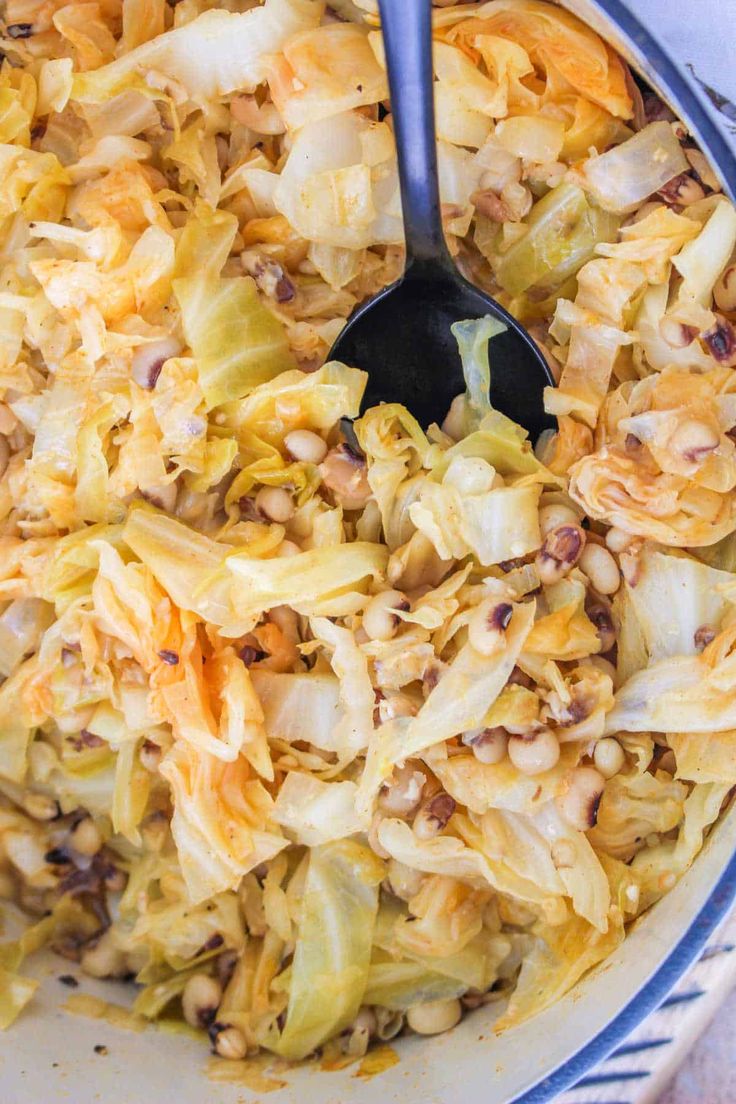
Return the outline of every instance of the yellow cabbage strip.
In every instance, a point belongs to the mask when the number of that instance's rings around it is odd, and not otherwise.
[[[197,363],[200,385],[209,409],[242,398],[260,384],[293,367],[293,359],[283,325],[259,300],[255,283],[250,277],[223,278],[205,274],[198,274],[174,280],[173,288],[182,312],[182,327]]]
[[[444,757],[433,749],[426,755],[427,763],[442,783],[443,787],[458,802],[474,813],[482,814],[492,807],[532,815],[540,809],[545,802],[563,792],[565,775],[576,765],[580,755],[579,747],[574,743],[562,744],[560,758],[557,765],[549,771],[533,776],[524,775],[515,769],[507,759],[495,764],[483,764],[470,753]]]
[[[502,893],[506,893],[530,903],[540,904],[553,895],[555,891],[538,884],[530,877],[519,875],[513,867],[482,850],[483,842],[482,837],[469,820],[462,820],[456,825],[460,838],[443,835],[430,840],[419,840],[408,824],[397,819],[386,818],[380,821],[378,832],[380,844],[393,858],[413,868],[432,874],[442,874],[461,880],[476,888],[488,887]],[[562,883],[557,883],[557,892],[562,893]]]
[[[496,1030],[502,1031],[520,1023],[553,1004],[568,992],[583,975],[612,953],[624,938],[623,917],[617,908],[611,914],[607,931],[602,933],[580,917],[574,916],[564,924],[557,926],[538,924],[534,930],[537,940],[535,946],[524,958],[518,984],[511,997],[507,1010],[495,1025]]]
[[[75,101],[90,103],[105,101],[117,94],[138,74],[153,70],[179,82],[195,101],[203,105],[210,99],[238,89],[254,89],[265,77],[264,56],[276,51],[290,35],[318,24],[324,7],[318,0],[270,0],[261,7],[241,13],[222,9],[205,11],[187,23],[143,43],[107,65],[76,76],[72,96]]]
[[[675,777],[698,783],[714,783],[736,785],[736,728],[717,732],[667,733],[667,742],[675,755],[677,769]]]
[[[624,118],[631,117],[632,105],[626,86],[623,63],[595,32],[569,12],[535,0],[492,0],[476,8],[475,18],[465,19],[452,29],[451,38],[472,47],[477,36],[492,35],[510,40],[522,46],[532,61],[543,71],[556,70],[583,96],[603,107],[612,114]],[[467,14],[467,8],[461,8],[460,13]]]
[[[172,830],[190,899],[195,903],[239,884],[242,877],[260,863],[274,857],[288,842],[269,821],[273,805],[272,799],[260,782],[251,778],[248,763],[243,757],[229,763],[179,740],[161,763],[160,772],[171,786],[174,802]]]
[[[617,692],[614,706],[606,719],[606,732],[626,731],[637,732],[647,731],[667,732],[675,721],[680,732],[723,732],[736,727],[736,654],[728,653],[720,657],[718,649],[721,638],[717,637],[701,655],[667,657],[632,675]],[[723,634],[730,643],[733,634],[731,630]]]
[[[11,1026],[32,998],[40,983],[34,979],[22,976],[0,967],[0,1030],[4,1030]]]
[[[353,542],[337,546],[316,548],[292,557],[266,560],[256,560],[239,553],[232,554],[225,563],[232,577],[232,602],[238,618],[246,619],[278,605],[286,604],[304,615],[320,614],[334,616],[350,610],[356,599],[362,604],[358,593],[367,580],[380,577],[384,573],[389,553],[385,546],[366,542]]]
[[[266,1042],[266,1046],[289,1059],[301,1059],[352,1022],[361,1004],[368,979],[373,933],[378,904],[378,886],[384,875],[383,863],[367,848],[360,844],[343,840],[311,849],[300,909],[300,918],[293,964],[286,1023],[280,1036]]]

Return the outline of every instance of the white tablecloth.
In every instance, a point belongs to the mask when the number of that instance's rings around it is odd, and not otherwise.
[[[716,92],[732,101],[733,111],[730,120],[728,106],[725,114],[716,110],[705,93],[699,89],[699,97],[721,129],[736,147],[736,0],[623,0],[639,19],[665,46],[670,55],[684,66],[692,65],[697,75]]]

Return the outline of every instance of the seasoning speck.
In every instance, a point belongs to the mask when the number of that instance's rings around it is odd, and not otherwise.
[[[219,933],[215,932],[204,942],[197,953],[200,954],[216,949],[224,944],[224,937]]]
[[[93,1047],[95,1053],[101,1056],[107,1056],[108,1052],[108,1048],[104,1045],[98,1044]]]
[[[265,658],[268,654],[250,645],[244,645],[238,653],[240,658],[246,667],[250,667],[253,664]]]
[[[62,848],[59,847],[51,849],[44,854],[44,861],[52,865],[65,865],[71,861],[68,852]]]
[[[73,988],[77,988],[79,984],[78,980],[74,976],[67,974],[63,975],[60,975],[58,979],[60,983],[68,987]]]

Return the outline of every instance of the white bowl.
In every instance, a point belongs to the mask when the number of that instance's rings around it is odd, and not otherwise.
[[[734,807],[714,830],[693,867],[677,886],[638,922],[619,949],[560,1002],[523,1025],[499,1036],[493,1032],[493,1006],[468,1015],[453,1032],[430,1039],[409,1036],[394,1043],[400,1061],[374,1078],[358,1078],[355,1067],[327,1073],[307,1064],[283,1074],[284,1087],[268,1094],[268,1104],[465,1104],[470,1100],[490,1104],[545,1104],[620,1045],[629,1033],[664,997],[701,951],[707,939],[736,897],[736,811]],[[0,1040],[0,1104],[48,1104],[70,1100],[74,1104],[199,1104],[217,1099],[218,1104],[256,1104],[265,1091],[240,1084],[214,1084],[205,1076],[206,1050],[189,1038],[166,1035],[151,1029],[140,1035],[112,1028],[103,1022],[71,1017],[58,1009],[70,992],[57,979],[70,971],[65,961],[46,957],[32,967],[44,983],[28,1012]],[[565,0],[567,6],[600,31],[676,109],[699,139],[732,194],[736,188],[736,157],[682,74],[619,0]],[[129,998],[129,989],[83,980],[84,990],[123,1004]],[[106,1055],[94,1052],[98,1043],[108,1048]]]
[[[617,1047],[632,1029],[660,1002],[698,954],[736,895],[736,806],[713,831],[697,861],[677,886],[638,922],[618,950],[553,1007],[516,1028],[497,1036],[494,1032],[492,1005],[467,1016],[453,1032],[429,1039],[413,1036],[394,1041],[398,1063],[371,1079],[356,1078],[356,1067],[327,1073],[307,1064],[280,1075],[286,1086],[268,1095],[268,1104],[463,1104],[473,1100],[488,1104],[542,1104],[551,1100]],[[192,1104],[256,1104],[263,1096],[241,1084],[213,1084],[205,1074],[206,1048],[186,1037],[165,1035],[153,1029],[137,1034],[112,1028],[103,1022],[69,1016],[58,1008],[71,991],[58,982],[59,975],[74,972],[64,960],[48,956],[33,969],[44,981],[31,1007],[3,1037],[0,1052],[1,1104],[55,1104],[68,1100],[74,1104]],[[127,987],[82,979],[83,989],[122,1004],[130,999]],[[108,1048],[105,1056],[93,1051],[98,1043]]]

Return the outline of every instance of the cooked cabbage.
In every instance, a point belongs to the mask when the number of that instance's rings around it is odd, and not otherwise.
[[[144,83],[139,79],[153,72],[181,84],[192,97],[204,104],[215,97],[240,89],[253,90],[265,77],[264,58],[279,48],[291,35],[317,25],[325,8],[320,0],[269,0],[263,7],[240,13],[217,9],[202,12],[197,18],[139,45],[108,65],[75,78],[73,98],[81,102],[94,102],[111,97],[126,87]]]
[[[358,1011],[368,979],[373,931],[378,903],[378,886],[383,874],[382,863],[362,844],[340,841],[311,849],[300,909],[301,914],[293,961],[289,1003],[284,1030],[270,1046],[278,1053],[290,1059],[303,1058],[320,1044],[350,1024]]]
[[[668,122],[651,122],[627,141],[587,161],[580,175],[584,187],[604,209],[620,212],[631,211],[675,177],[688,169],[688,163],[679,142]]]
[[[468,279],[492,291],[529,329],[559,383],[544,399],[558,426],[535,440],[490,403],[495,337],[504,327],[488,316],[454,324],[466,389],[427,427],[398,403],[362,408],[368,373],[328,359],[333,343],[356,305],[401,277],[404,261],[401,197],[384,52],[375,0],[82,4],[8,4],[7,25],[34,25],[32,38],[3,36],[0,112],[0,892],[33,915],[24,933],[0,946],[0,1029],[30,1003],[37,983],[23,975],[23,959],[48,943],[89,974],[136,979],[133,1013],[82,991],[67,1009],[141,1031],[147,1021],[211,1040],[216,1052],[340,1065],[364,1054],[372,1036],[391,1037],[420,1002],[505,1003],[502,1028],[547,1007],[617,946],[626,930],[693,862],[735,783],[736,341],[726,287],[736,245],[736,212],[707,173],[693,174],[679,123],[645,122],[625,63],[572,13],[540,0],[435,5],[433,27],[441,216],[450,252]],[[212,1008],[192,1009],[195,991],[210,991]],[[233,1060],[217,1076],[241,1077]]]

